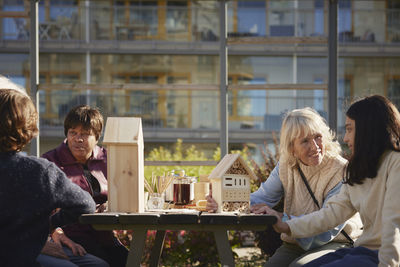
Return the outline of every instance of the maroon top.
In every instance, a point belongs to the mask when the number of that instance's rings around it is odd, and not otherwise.
[[[84,174],[84,168],[82,164],[76,161],[69,149],[67,145],[67,140],[65,139],[58,147],[43,154],[42,157],[54,162],[60,169],[64,171],[66,175],[71,181],[79,186],[85,191],[89,192],[97,204],[101,204],[107,201],[107,154],[105,149],[96,145],[91,156],[87,162],[87,167],[91,175],[96,179],[100,186],[100,192],[97,193],[93,192],[92,186]],[[88,239],[92,239],[95,242],[99,242],[106,246],[111,246],[115,245],[115,239],[112,231],[100,231],[94,230],[90,225],[73,224],[62,227],[67,236],[73,240],[76,237]]]

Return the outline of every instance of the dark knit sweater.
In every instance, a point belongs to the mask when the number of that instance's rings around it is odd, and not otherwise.
[[[91,196],[69,180],[61,170],[54,164],[44,159],[28,156],[24,156],[19,153],[9,152],[0,154],[0,265],[6,267],[36,266],[36,259],[45,243],[50,229],[77,221],[80,214],[94,212],[95,204]],[[62,208],[59,212],[50,217],[51,212],[57,208]]]

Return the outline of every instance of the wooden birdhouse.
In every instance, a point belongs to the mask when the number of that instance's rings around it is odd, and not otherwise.
[[[108,187],[108,209],[112,212],[144,212],[144,148],[142,127],[141,118],[127,117],[109,117],[107,120],[103,142],[107,149],[107,165]]]
[[[231,212],[235,211],[247,213],[249,211],[250,203],[250,179],[256,179],[256,175],[254,173],[247,165],[239,154],[227,154],[217,165],[209,176],[212,186],[212,195],[218,204],[218,208],[217,212]]]

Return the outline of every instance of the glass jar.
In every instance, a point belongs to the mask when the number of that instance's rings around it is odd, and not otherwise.
[[[163,209],[164,207],[164,197],[162,194],[156,193],[150,193],[149,195],[149,199],[147,202],[147,206],[148,210]]]
[[[173,200],[174,204],[181,205],[185,205],[189,204],[193,201],[194,197],[194,181],[196,181],[196,179],[192,177],[176,177],[173,182]]]

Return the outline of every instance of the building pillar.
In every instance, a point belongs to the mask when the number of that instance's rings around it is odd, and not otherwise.
[[[336,133],[337,131],[337,79],[338,57],[338,53],[337,22],[338,4],[337,0],[329,0],[328,28],[329,30],[328,37],[328,120],[330,128]]]
[[[219,51],[220,65],[220,140],[221,156],[221,160],[228,152],[228,103],[227,80],[227,73],[228,75],[227,66],[227,4],[225,0],[221,0],[220,3],[219,18],[220,16],[220,47]]]
[[[39,94],[38,90],[39,78],[39,61],[38,28],[38,4],[39,0],[30,0],[30,92],[38,113],[39,113]],[[40,130],[38,136],[32,139],[31,143],[30,152],[31,155],[38,156],[40,155],[40,147],[39,138]],[[39,120],[38,122],[38,129],[39,127]]]

